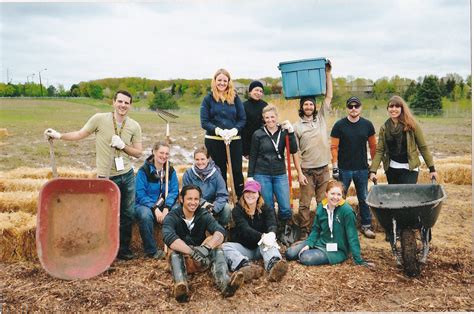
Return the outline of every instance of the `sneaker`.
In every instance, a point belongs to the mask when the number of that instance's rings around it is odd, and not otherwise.
[[[372,227],[370,226],[362,226],[361,231],[364,235],[366,238],[373,239],[377,236],[376,235],[372,230]]]
[[[278,282],[282,280],[288,269],[288,263],[285,261],[278,258],[273,258],[271,259],[268,267],[269,269],[269,275],[268,280],[274,282]]]
[[[257,279],[263,275],[263,268],[257,265],[253,264],[248,264],[248,265],[241,267],[238,271],[242,272],[244,277],[244,282],[247,283],[251,282],[253,279]]]
[[[160,249],[159,249],[153,254],[147,254],[146,257],[149,258],[161,260],[162,259],[165,257],[165,252]]]
[[[135,258],[135,255],[133,253],[129,252],[130,253],[120,253],[117,255],[117,259],[124,260],[131,260]]]
[[[243,285],[244,281],[244,274],[240,271],[235,271],[231,276],[230,281],[222,292],[223,297],[229,297],[233,296],[238,289]]]

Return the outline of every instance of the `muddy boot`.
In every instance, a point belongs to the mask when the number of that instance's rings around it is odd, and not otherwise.
[[[239,272],[243,273],[244,278],[244,282],[247,283],[251,282],[253,279],[257,279],[261,277],[263,274],[263,268],[257,265],[251,263],[247,260],[244,259],[239,265],[236,269],[236,271],[241,271]]]
[[[288,263],[285,261],[277,257],[273,257],[269,262],[267,271],[269,272],[268,280],[270,281],[277,282],[281,281],[288,269]]]
[[[189,295],[189,291],[186,276],[186,271],[185,267],[184,258],[182,254],[176,252],[172,252],[170,258],[171,269],[174,282],[173,294],[175,298],[178,302],[184,302],[188,301]]]
[[[238,288],[241,287],[244,281],[244,276],[242,272],[238,271],[234,272],[230,277],[229,275],[227,263],[226,263],[223,250],[219,248],[211,250],[212,265],[211,269],[215,282],[224,297],[228,297],[233,296]]]

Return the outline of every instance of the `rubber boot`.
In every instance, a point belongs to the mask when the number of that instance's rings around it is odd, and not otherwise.
[[[176,252],[172,252],[170,258],[171,269],[174,282],[174,287],[173,292],[175,299],[179,302],[184,302],[188,301],[189,295],[189,290],[186,277],[186,272],[184,258],[182,254]]]
[[[237,289],[241,287],[244,281],[244,276],[242,272],[238,271],[234,272],[231,276],[229,276],[228,267],[225,259],[223,250],[221,248],[217,248],[212,250],[211,254],[212,262],[211,270],[216,284],[224,297],[229,297],[234,295]]]

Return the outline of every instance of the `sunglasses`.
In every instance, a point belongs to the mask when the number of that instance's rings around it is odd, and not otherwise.
[[[389,104],[388,107],[391,108],[395,108],[393,107],[397,108],[401,108],[401,105],[399,104]]]
[[[354,105],[347,105],[346,107],[349,109],[354,109],[354,108],[358,109],[362,106],[360,104],[356,104]]]

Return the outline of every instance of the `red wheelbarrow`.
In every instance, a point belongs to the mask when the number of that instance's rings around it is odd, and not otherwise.
[[[41,190],[39,196],[37,219],[36,240],[37,253],[42,266],[50,275],[62,279],[88,279],[101,273],[109,267],[116,257],[118,251],[119,241],[120,190],[114,182],[104,179],[75,179],[55,178],[44,185]],[[52,141],[50,141],[50,148],[53,172],[53,176],[57,176]]]

